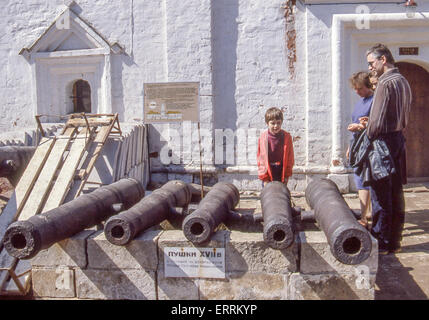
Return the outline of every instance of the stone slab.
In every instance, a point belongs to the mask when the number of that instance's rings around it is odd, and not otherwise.
[[[95,232],[92,230],[85,230],[67,239],[61,241],[44,250],[42,250],[34,257],[30,260],[33,267],[43,267],[66,266],[85,268],[88,264],[86,252],[86,240]]]
[[[108,270],[92,269],[75,269],[77,299],[103,299],[122,300],[126,299],[133,300],[156,300],[155,272],[136,269],[112,269]]]
[[[203,245],[195,245],[185,237],[182,230],[168,230],[163,232],[158,241],[159,255],[158,279],[158,300],[165,300],[173,299],[182,300],[199,300],[199,290],[198,288],[200,279],[196,278],[166,278],[164,272],[164,247],[194,247],[217,248],[225,248],[225,241],[229,231],[221,230],[218,231],[213,234],[210,241]]]
[[[230,231],[226,244],[226,272],[237,272],[241,273],[252,272],[260,272],[284,274],[297,271],[298,267],[297,263],[298,259],[298,247],[295,241],[289,248],[282,250],[271,249],[263,240],[263,233],[253,233],[234,231]]]
[[[141,233],[126,246],[118,246],[110,243],[106,238],[103,231],[99,231],[93,234],[88,240],[88,269],[140,269],[156,271],[158,266],[157,246],[157,242],[162,232],[161,230],[148,230]]]
[[[367,277],[365,281],[361,280],[360,275],[350,274],[341,275],[332,273],[328,274],[308,275],[295,273],[290,276],[289,291],[290,300],[373,300],[374,298],[375,275],[372,274]]]
[[[200,279],[196,278],[166,278],[163,270],[159,270],[157,274],[157,292],[159,300],[199,300],[199,283]]]
[[[300,257],[300,267],[299,271],[304,274],[317,274],[333,272],[343,274],[354,274],[356,271],[358,266],[368,269],[370,273],[375,274],[378,268],[378,249],[377,240],[371,236],[372,242],[372,248],[369,258],[358,265],[346,265],[337,260],[332,254],[326,237],[323,231],[304,231],[299,233],[299,238],[301,250]]]
[[[200,279],[199,282],[200,300],[286,300],[288,291],[287,286],[289,276],[284,274],[270,274],[262,272],[248,272],[244,274],[240,273],[229,273],[226,279],[222,280],[214,279]]]
[[[65,267],[49,268],[32,268],[32,283],[33,293],[35,297],[67,298],[72,298],[76,297],[75,278],[74,270],[70,268]]]

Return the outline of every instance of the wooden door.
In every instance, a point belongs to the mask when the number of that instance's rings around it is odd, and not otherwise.
[[[74,112],[76,113],[80,112],[91,113],[91,91],[90,86],[88,82],[83,80],[79,80],[74,83],[73,88],[73,94],[72,99],[73,97]]]
[[[427,177],[429,181],[429,147],[427,143],[429,134],[429,74],[424,68],[412,63],[400,62],[396,64],[401,74],[409,81],[413,97],[409,120],[405,133],[406,140],[407,162],[407,176],[410,178],[420,178]]]

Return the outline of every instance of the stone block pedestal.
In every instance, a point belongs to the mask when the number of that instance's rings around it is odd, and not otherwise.
[[[275,250],[266,245],[261,232],[245,232],[222,230],[215,233],[207,244],[197,246],[188,241],[181,230],[149,230],[140,234],[126,246],[115,246],[107,241],[102,231],[86,230],[41,252],[31,260],[33,289],[35,297],[39,299],[126,299],[137,300],[141,299],[158,300],[174,299],[185,300],[259,300],[348,299],[373,299],[378,260],[377,243],[374,238],[371,256],[360,265],[353,266],[341,264],[332,255],[324,233],[320,231],[308,231],[296,233],[295,243],[285,250]],[[166,247],[201,248],[220,248],[225,249],[224,278],[193,277],[166,277],[164,263],[164,251]]]

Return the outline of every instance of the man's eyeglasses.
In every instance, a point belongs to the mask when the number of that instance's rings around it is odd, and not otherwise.
[[[377,58],[373,61],[369,62],[368,61],[368,66],[371,67],[373,67],[373,65],[376,61],[381,59],[381,57]]]

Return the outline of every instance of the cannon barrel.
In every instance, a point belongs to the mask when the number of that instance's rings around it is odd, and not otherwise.
[[[4,238],[4,245],[9,254],[20,259],[29,259],[36,255],[40,250],[47,248],[57,242],[65,239],[85,229],[96,225],[105,220],[112,215],[116,213],[115,204],[121,203],[125,209],[129,208],[140,200],[144,195],[144,189],[141,183],[134,179],[129,178],[125,178],[109,185],[101,187],[90,193],[82,195],[75,199],[56,208],[40,214],[33,216],[27,220],[14,222],[7,229]]]
[[[294,239],[293,224],[293,210],[291,206],[291,196],[289,190],[283,183],[276,181],[267,184],[263,189],[260,197],[263,220],[263,234],[264,240],[272,249],[284,249],[288,247],[292,244]]]
[[[169,217],[172,210],[176,207],[185,207],[190,203],[192,195],[191,191],[186,183],[178,180],[174,180],[166,183],[161,188],[157,189],[149,195],[141,200],[129,209],[109,218],[105,224],[104,228],[104,232],[107,240],[113,244],[118,245],[125,245],[131,241],[139,232],[147,229],[150,227],[160,223]]]
[[[224,182],[217,182],[211,189],[199,204],[197,209],[186,217],[183,221],[182,227],[185,237],[193,243],[199,244],[208,241],[215,229],[221,222],[225,220],[238,203],[240,197],[238,189],[233,184]]]
[[[10,183],[14,186],[16,186],[24,171],[31,159],[37,147],[23,146],[5,146],[0,148],[0,177],[5,177],[9,179]]]
[[[313,180],[307,187],[305,191],[306,200],[309,205],[314,211],[315,218],[319,226],[326,235],[332,253],[336,259],[345,264],[353,265],[358,264],[367,259],[371,252],[372,244],[370,236],[366,229],[358,223],[353,213],[341,195],[336,185],[333,181],[323,178],[324,179]]]

